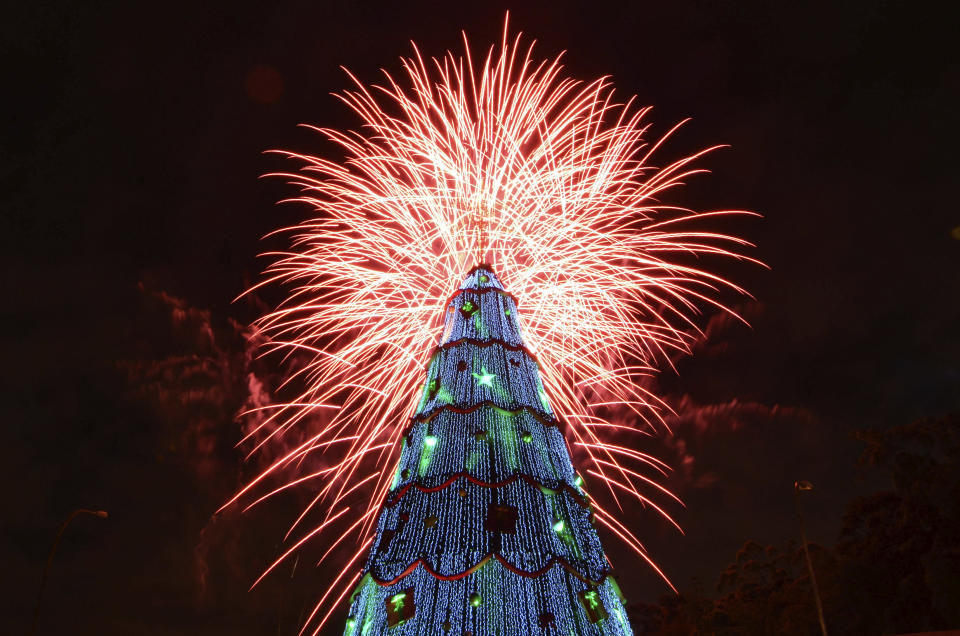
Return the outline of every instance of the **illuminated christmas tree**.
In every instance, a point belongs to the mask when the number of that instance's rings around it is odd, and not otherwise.
[[[283,151],[300,169],[278,174],[300,188],[293,200],[311,206],[313,215],[289,229],[291,248],[276,254],[262,285],[289,285],[287,299],[256,323],[270,351],[283,352],[291,366],[284,387],[295,389],[291,399],[253,407],[243,442],[267,464],[224,505],[259,506],[295,489],[311,495],[284,535],[284,550],[253,584],[317,544],[324,547],[316,566],[337,558],[340,564],[304,621],[303,632],[316,636],[350,599],[346,634],[561,635],[631,633],[593,523],[604,526],[672,588],[667,576],[648,555],[636,532],[615,514],[629,500],[680,529],[657,499],[679,500],[659,482],[670,468],[630,439],[661,432],[668,406],[649,390],[649,379],[663,363],[692,350],[703,311],[730,311],[719,301],[722,289],[742,291],[710,270],[717,257],[752,260],[740,253],[747,241],[705,228],[703,221],[751,213],[733,210],[692,211],[669,202],[669,194],[698,172],[697,161],[712,148],[665,163],[652,159],[676,128],[650,138],[643,108],[616,95],[607,77],[583,82],[564,74],[560,57],[541,61],[504,23],[503,40],[484,55],[457,55],[404,57],[401,76],[386,74],[380,84],[355,83],[339,97],[361,120],[356,130],[315,129],[336,147],[338,158]],[[536,361],[521,339],[516,304],[487,265],[474,269],[445,306],[450,287],[473,264],[492,262],[525,297],[525,332],[542,357]],[[582,470],[607,503],[588,498],[570,460],[575,447]],[[442,340],[423,372],[444,308],[448,311]]]
[[[476,266],[448,302],[443,335],[428,364],[423,395],[402,441],[399,466],[382,510],[362,581],[352,596],[346,636],[374,634],[462,634],[487,635],[554,634],[631,634],[622,598],[595,530],[590,501],[574,468],[561,428],[540,377],[537,359],[524,345],[515,298],[503,288],[489,265]]]

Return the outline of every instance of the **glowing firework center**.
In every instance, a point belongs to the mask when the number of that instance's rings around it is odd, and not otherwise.
[[[516,300],[506,292],[488,265],[473,269],[448,304],[443,336],[428,365],[424,392],[403,440],[399,466],[378,521],[376,533],[362,580],[352,595],[346,635],[390,634],[632,634],[618,587],[612,576],[594,525],[590,501],[572,465],[568,449],[540,378],[537,361],[524,345],[518,320]]]

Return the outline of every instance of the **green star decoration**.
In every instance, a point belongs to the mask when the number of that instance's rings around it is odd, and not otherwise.
[[[481,373],[472,373],[473,377],[477,379],[480,386],[484,386],[493,387],[493,381],[497,376],[493,374],[488,373],[484,366],[482,368]]]

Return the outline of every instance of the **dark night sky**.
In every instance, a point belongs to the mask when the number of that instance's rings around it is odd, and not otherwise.
[[[542,56],[567,50],[567,70],[581,79],[610,73],[620,91],[655,107],[651,118],[660,133],[682,118],[694,118],[662,155],[672,158],[718,142],[732,146],[706,161],[713,174],[690,183],[684,201],[703,208],[745,207],[765,216],[724,228],[751,239],[770,270],[735,266],[723,271],[753,291],[757,301],[740,304],[753,329],[714,321],[698,353],[661,379],[661,390],[677,407],[676,436],[660,449],[668,460],[687,462],[671,482],[688,506],[674,511],[688,534],[680,537],[649,516],[630,516],[655,557],[682,589],[696,576],[710,586],[746,539],[775,544],[796,536],[791,483],[805,477],[819,487],[808,501],[812,539],[833,543],[845,503],[876,486],[857,471],[854,429],[892,425],[960,409],[960,218],[953,196],[959,66],[949,17],[913,3],[774,3],[748,2],[607,3],[339,4],[316,2],[202,4],[28,3],[4,12],[5,111],[0,158],[5,299],[3,340],[4,504],[0,561],[4,568],[0,633],[22,633],[29,621],[46,552],[59,523],[77,506],[105,507],[111,519],[77,518],[60,547],[47,592],[41,633],[112,634],[294,634],[302,603],[322,588],[327,571],[283,577],[248,595],[246,587],[275,551],[292,506],[247,520],[207,523],[238,482],[237,426],[215,406],[229,402],[225,387],[202,414],[131,385],[132,371],[182,354],[209,323],[221,340],[196,344],[228,369],[229,317],[247,323],[256,308],[232,301],[259,272],[264,233],[299,220],[304,210],[272,204],[290,191],[258,175],[281,167],[264,149],[322,150],[317,138],[296,123],[346,127],[355,123],[330,93],[348,86],[340,64],[369,81],[410,51],[409,39],[432,55],[458,45],[462,27],[477,48],[497,38],[507,7],[514,27],[537,39]],[[666,589],[608,537],[604,539],[631,599],[653,601]],[[182,300],[188,326],[171,327],[171,302],[161,291]]]

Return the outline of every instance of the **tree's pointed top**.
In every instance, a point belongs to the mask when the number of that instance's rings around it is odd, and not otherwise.
[[[479,264],[469,271],[459,289],[474,289],[493,288],[505,291],[505,289],[495,274],[491,265],[487,264]]]

